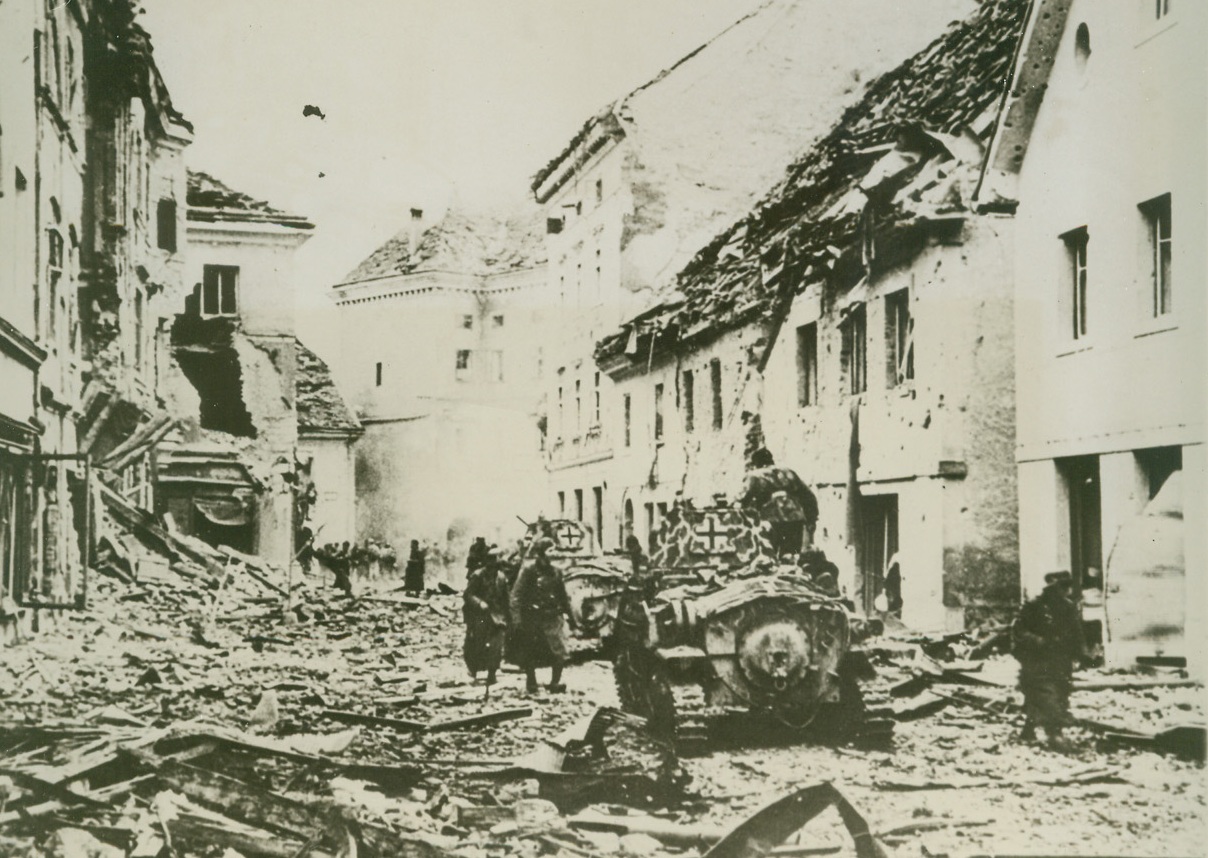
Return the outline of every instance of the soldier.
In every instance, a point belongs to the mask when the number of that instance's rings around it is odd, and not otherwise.
[[[473,677],[481,670],[487,670],[487,686],[493,685],[502,656],[508,623],[510,594],[504,567],[503,552],[497,547],[492,547],[485,556],[484,562],[469,575],[463,597],[463,616],[466,626],[463,654],[466,665]]]
[[[552,667],[548,690],[556,693],[566,690],[560,680],[567,657],[568,624],[573,628],[574,623],[569,600],[560,576],[546,555],[553,542],[547,535],[534,538],[511,592],[510,611],[512,624],[508,645],[508,659],[526,672],[526,691],[531,694],[539,690],[534,669],[544,666]]]
[[[348,597],[352,597],[352,589],[350,573],[351,565],[351,550],[349,541],[345,541],[340,546],[331,560],[331,566],[334,576],[334,586],[341,591]]]
[[[1035,740],[1037,727],[1044,728],[1049,744],[1058,749],[1067,747],[1062,735],[1063,728],[1070,723],[1069,702],[1074,666],[1086,657],[1082,633],[1080,612],[1072,597],[1072,577],[1068,571],[1057,571],[1045,575],[1045,588],[1040,595],[1024,604],[1012,628],[1013,654],[1020,664],[1019,681],[1024,698],[1025,721],[1020,737],[1023,742]]]
[[[804,545],[812,544],[818,515],[817,502],[813,494],[792,469],[776,467],[771,452],[761,447],[752,454],[741,501],[742,505],[758,514],[771,527],[770,539],[778,558],[788,554],[796,557]]]
[[[414,595],[421,595],[424,589],[425,563],[424,551],[420,549],[418,540],[413,539],[410,543],[410,552],[404,572],[404,591]]]

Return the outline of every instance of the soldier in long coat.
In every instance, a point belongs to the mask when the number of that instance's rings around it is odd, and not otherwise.
[[[1067,570],[1045,575],[1046,586],[1040,595],[1024,604],[1012,628],[1013,654],[1020,664],[1019,685],[1024,697],[1025,721],[1020,738],[1025,741],[1036,739],[1036,727],[1044,728],[1049,745],[1064,747],[1063,728],[1070,723],[1069,702],[1074,668],[1086,655],[1079,610],[1072,597],[1072,577]]]
[[[494,684],[497,670],[502,660],[510,609],[510,592],[504,569],[504,558],[499,548],[492,548],[481,565],[469,574],[463,597],[463,616],[466,626],[463,654],[466,665],[473,676],[482,669],[487,671],[487,685]]]
[[[548,536],[539,536],[532,543],[512,589],[510,603],[512,624],[508,642],[508,660],[522,668],[526,674],[526,689],[530,694],[537,691],[536,667],[551,666],[551,676],[548,688],[552,693],[566,690],[560,679],[567,659],[568,623],[573,624],[570,603],[561,577],[548,558],[547,552],[553,543]]]
[[[811,545],[818,517],[818,508],[815,496],[793,470],[775,466],[772,454],[765,448],[760,448],[752,454],[741,501],[743,507],[753,511],[771,527],[771,543],[779,558],[788,553],[796,557],[805,546]]]

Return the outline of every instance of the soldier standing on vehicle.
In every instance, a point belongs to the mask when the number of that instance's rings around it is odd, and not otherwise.
[[[761,519],[769,524],[771,542],[778,558],[788,554],[797,557],[804,545],[811,545],[818,517],[817,501],[813,494],[792,469],[776,467],[771,452],[761,447],[752,454],[740,505],[759,514]]]
[[[568,625],[573,628],[574,623],[568,597],[561,578],[546,554],[553,543],[550,537],[542,535],[534,538],[511,592],[510,607],[512,625],[508,642],[508,659],[523,669],[526,675],[526,691],[531,694],[538,690],[535,668],[546,666],[552,667],[548,690],[556,693],[566,690],[560,679],[567,659]]]
[[[1023,741],[1035,740],[1037,727],[1043,728],[1050,745],[1061,750],[1067,747],[1062,735],[1063,728],[1070,723],[1069,704],[1073,670],[1086,656],[1079,609],[1072,597],[1072,576],[1067,570],[1045,575],[1045,587],[1041,594],[1024,604],[1012,628],[1013,654],[1020,664],[1019,682],[1024,698],[1025,723],[1019,738]]]

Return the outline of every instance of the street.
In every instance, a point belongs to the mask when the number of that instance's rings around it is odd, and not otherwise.
[[[452,595],[401,596],[397,579],[358,581],[354,599],[339,597],[312,576],[296,591],[288,622],[274,598],[250,579],[232,580],[216,591],[170,579],[131,586],[101,578],[95,611],[73,614],[64,629],[12,648],[6,657],[0,768],[6,773],[7,809],[0,810],[2,854],[121,854],[125,852],[54,852],[51,844],[82,830],[102,844],[122,835],[151,845],[129,854],[155,854],[166,831],[178,856],[219,854],[222,845],[244,854],[302,854],[304,838],[254,825],[229,789],[266,790],[310,806],[337,807],[342,819],[362,822],[361,848],[390,834],[422,839],[429,855],[692,854],[765,804],[802,787],[829,781],[859,810],[891,855],[1041,854],[1193,855],[1199,849],[1205,797],[1202,764],[1147,750],[1101,746],[1090,733],[1077,731],[1070,755],[1015,742],[1019,718],[958,704],[897,721],[892,744],[874,749],[809,745],[758,747],[758,739],[677,761],[689,780],[648,796],[592,786],[590,776],[547,777],[513,767],[577,721],[617,702],[609,665],[582,650],[566,673],[567,693],[526,695],[521,673],[506,670],[490,693],[467,676],[461,661],[460,597]],[[1201,689],[1176,681],[1147,688],[1074,692],[1072,714],[1142,730],[1202,717]],[[605,732],[608,760],[566,761],[565,770],[634,778],[634,764],[653,784],[663,755],[639,725],[621,722]],[[853,846],[833,809],[788,839],[794,854],[849,854]],[[871,642],[878,673],[869,694],[910,678],[914,646],[888,640]],[[193,798],[212,810],[207,828],[189,828],[187,811],[166,819],[139,808],[163,808],[170,797],[190,808]],[[651,818],[674,824],[675,835],[617,834]],[[225,790],[201,789],[198,771],[233,776]],[[461,728],[448,722],[496,712],[510,720]],[[582,821],[600,814],[621,814],[612,833]],[[71,801],[37,787],[47,781],[83,797]],[[1082,683],[1120,681],[1101,671],[1078,674]],[[1010,665],[1010,657],[994,656],[984,670]],[[207,745],[182,738],[200,735],[224,737]],[[369,725],[349,726],[355,715],[368,716]],[[705,839],[689,846],[685,831]]]

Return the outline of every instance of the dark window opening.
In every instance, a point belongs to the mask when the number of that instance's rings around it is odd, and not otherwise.
[[[503,314],[495,314],[492,318],[492,322],[494,327],[498,328],[503,327],[505,318]]]
[[[564,491],[560,491],[557,493],[559,509],[559,516],[564,518],[566,513],[566,496]]]
[[[1080,70],[1084,69],[1091,53],[1091,47],[1089,29],[1086,23],[1080,23],[1076,30],[1075,39],[1075,56],[1077,65]]]
[[[593,503],[595,534],[598,542],[597,549],[602,551],[605,547],[603,520],[603,487],[595,487],[592,489],[593,495]]]
[[[584,520],[584,493],[582,489],[574,489],[575,511],[575,520],[581,522]]]
[[[619,544],[625,547],[629,537],[635,535],[634,527],[635,527],[634,505],[632,499],[626,499],[623,509],[623,518],[619,535]]]
[[[1073,339],[1077,340],[1086,336],[1088,331],[1087,315],[1087,273],[1089,236],[1085,226],[1065,233],[1061,237],[1066,249],[1068,269],[1068,304],[1070,311],[1071,334]]]
[[[654,390],[654,437],[656,441],[663,439],[664,423],[663,411],[664,389],[664,385],[660,383],[655,385]]]
[[[655,507],[653,502],[648,502],[644,504],[645,509],[647,540],[647,548],[648,552],[653,553],[656,548],[656,541],[657,533],[655,523]]]
[[[798,403],[802,406],[815,405],[818,401],[818,371],[817,326],[816,322],[798,327],[797,332]]]
[[[867,339],[866,308],[865,304],[859,304],[852,309],[842,324],[842,364],[846,376],[848,393],[861,394],[867,390]]]
[[[157,206],[157,247],[172,253],[177,251],[177,205],[175,200],[170,198],[159,199]]]
[[[465,329],[473,329],[473,315],[466,314],[461,316],[461,327]]]
[[[564,222],[562,218],[546,218],[546,229],[548,234],[560,234],[562,231]]]
[[[379,387],[382,386],[383,378],[383,363],[378,361],[375,365],[375,386]]]
[[[1177,446],[1144,449],[1135,451],[1136,460],[1145,478],[1149,500],[1154,499],[1171,474],[1182,470],[1182,447]]]
[[[862,604],[865,611],[871,613],[877,610],[877,596],[884,594],[883,607],[889,612],[900,616],[902,605],[900,568],[895,571],[890,568],[898,551],[898,496],[894,494],[860,496],[858,512],[859,539],[857,545]]]
[[[723,427],[722,380],[722,369],[720,360],[715,358],[710,361],[711,409],[712,407],[711,418],[712,428],[717,431]]]
[[[602,179],[597,179],[595,183],[595,195],[597,203],[601,202],[603,198],[603,183]]]
[[[601,419],[601,373],[598,371],[594,373],[593,386],[593,398],[592,427],[599,427]]]
[[[694,430],[695,417],[694,398],[694,371],[685,369],[682,374],[682,390],[685,432],[691,434]]]
[[[1171,194],[1165,194],[1144,203],[1139,207],[1145,220],[1148,245],[1149,273],[1152,300],[1151,307],[1153,317],[1158,317],[1172,313],[1171,267],[1172,249]]]
[[[908,290],[904,289],[885,296],[886,315],[887,379],[888,387],[894,387],[914,378],[913,323],[910,307]]]
[[[631,446],[631,432],[632,402],[630,393],[623,396],[623,438],[625,447]]]
[[[456,351],[455,364],[455,378],[459,381],[464,381],[469,377],[470,367],[470,350],[464,349],[460,349]]]
[[[242,373],[237,354],[231,348],[212,351],[200,352],[177,350],[176,359],[186,377],[197,391],[200,399],[200,427],[243,437],[257,437],[257,432],[242,396]]]

